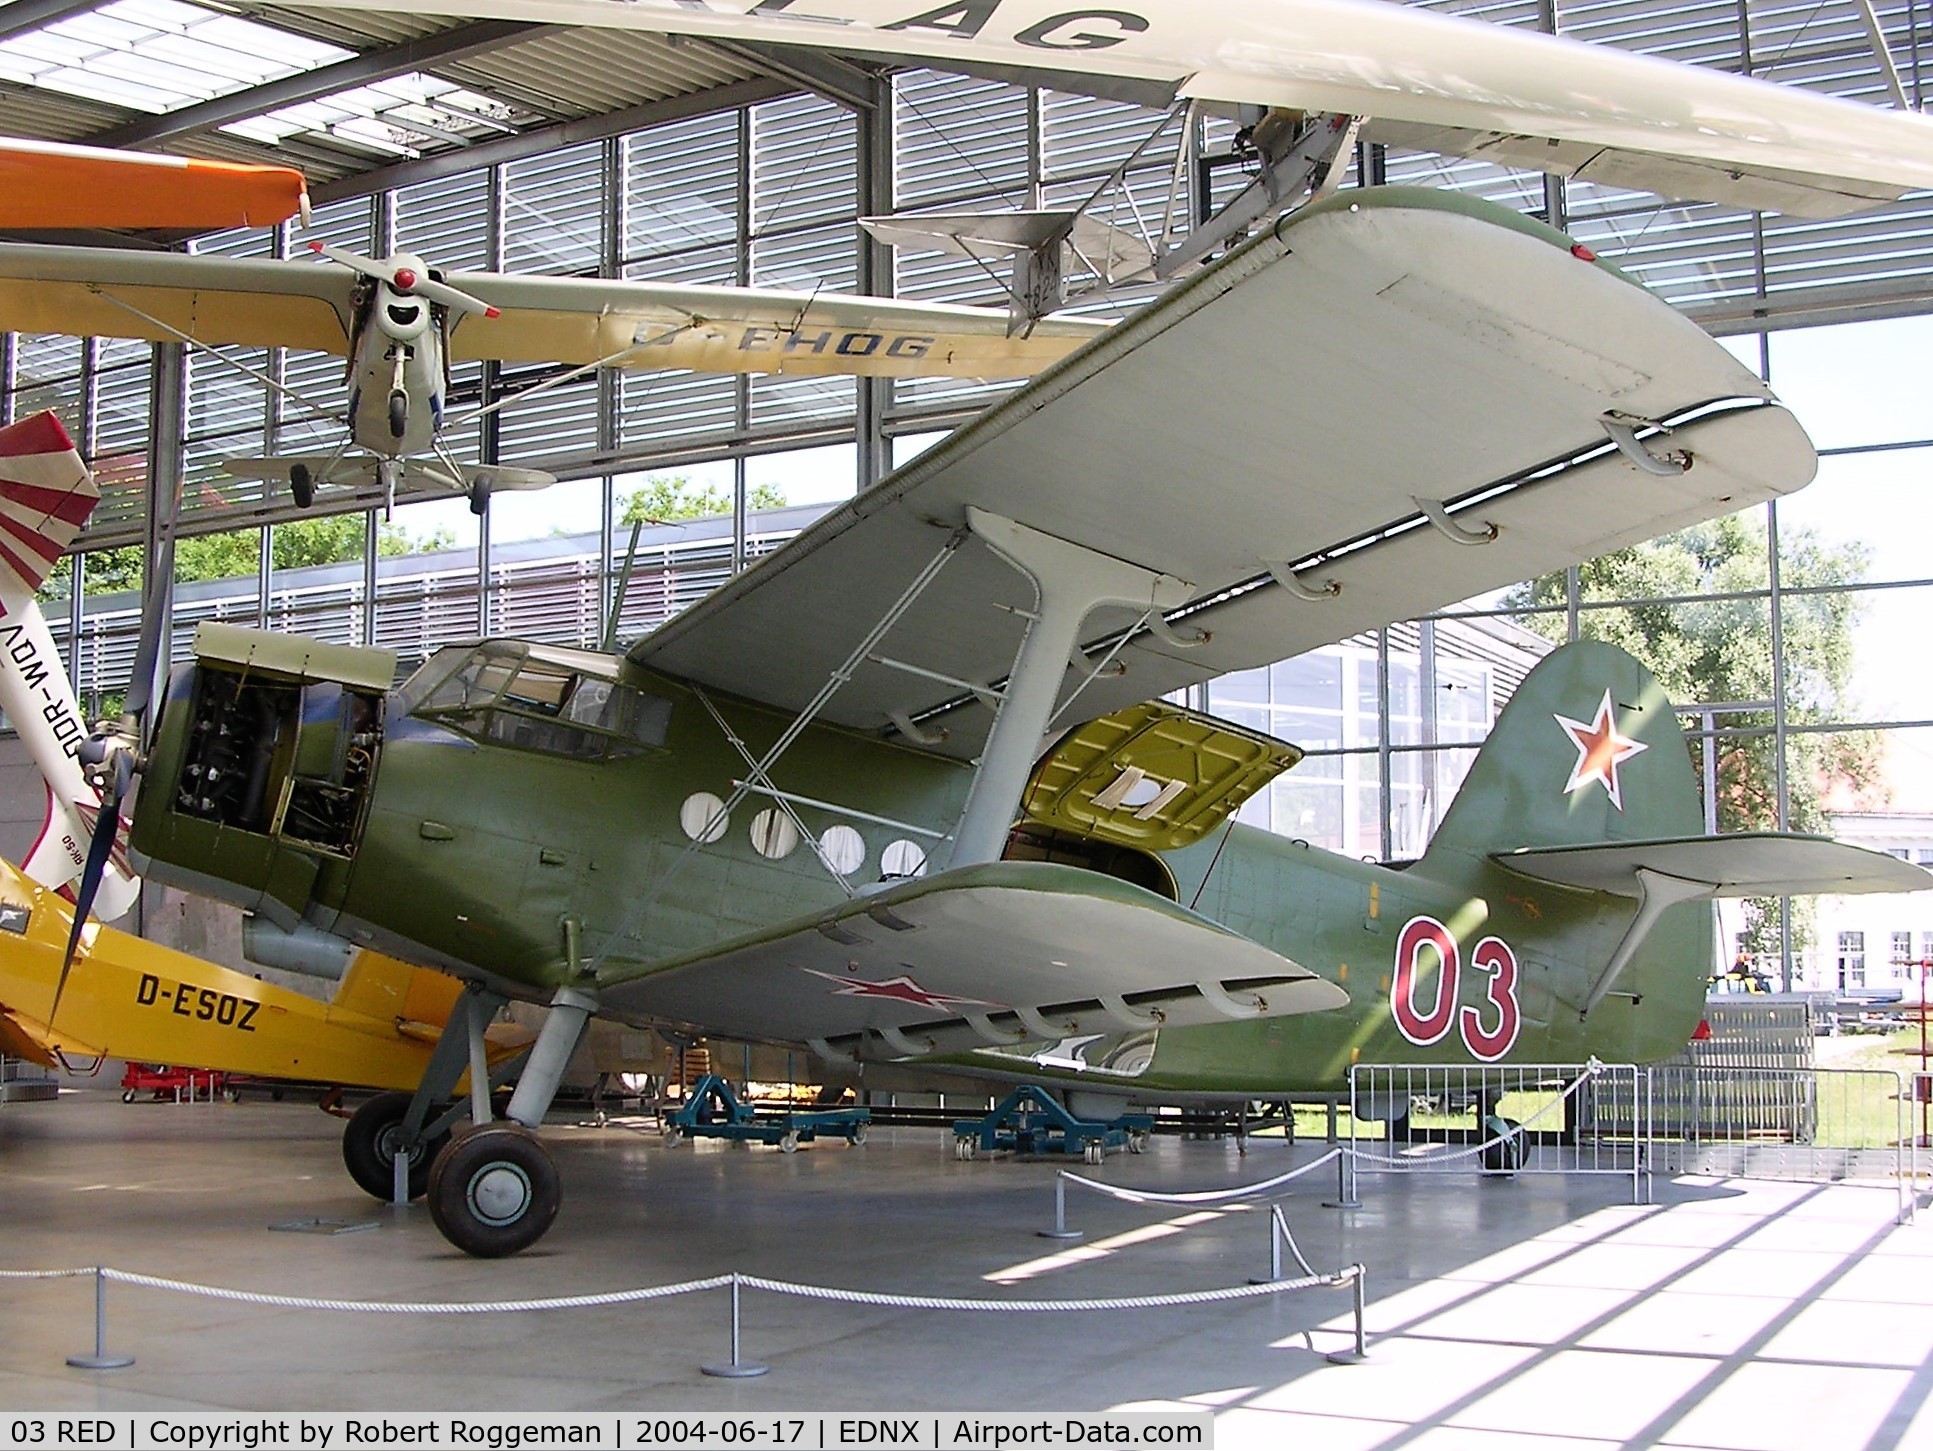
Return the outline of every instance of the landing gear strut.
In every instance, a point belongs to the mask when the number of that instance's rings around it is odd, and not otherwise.
[[[432,1159],[449,1139],[447,1131],[433,1138],[408,1136],[404,1125],[413,1095],[401,1092],[387,1092],[372,1098],[356,1111],[345,1129],[342,1148],[345,1164],[353,1181],[372,1197],[385,1202],[391,1198],[394,1179],[394,1163],[400,1152],[409,1160],[408,1191],[411,1199],[422,1196],[429,1182]]]
[[[500,1257],[521,1251],[544,1235],[561,1204],[561,1183],[553,1161],[532,1131],[540,1125],[597,999],[593,994],[566,988],[558,991],[510,1102],[507,1123],[481,1125],[459,1135],[438,1153],[430,1169],[427,1192],[429,1208],[437,1228],[452,1245],[477,1257]]]

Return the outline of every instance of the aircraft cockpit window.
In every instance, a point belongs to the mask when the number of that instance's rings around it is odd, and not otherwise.
[[[554,661],[529,659],[521,653],[487,645],[470,650],[466,659],[436,680],[429,680],[413,712],[479,738],[512,747],[593,760],[661,748],[667,739],[671,701]],[[439,661],[434,657],[421,672],[427,677]]]

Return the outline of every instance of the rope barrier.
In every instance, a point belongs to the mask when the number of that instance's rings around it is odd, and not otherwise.
[[[0,1270],[0,1280],[24,1281],[66,1279],[96,1274],[95,1266],[82,1268],[43,1270]]]
[[[734,1280],[730,1274],[667,1285],[596,1294],[515,1301],[471,1302],[399,1302],[308,1298],[201,1285],[188,1282],[103,1267],[100,1275],[115,1282],[213,1299],[272,1307],[382,1314],[466,1315],[589,1308],[639,1302],[726,1287]]]
[[[1351,1283],[1361,1272],[1360,1266],[1350,1266],[1332,1275],[1314,1275],[1307,1278],[1149,1296],[1059,1300],[992,1300],[886,1294],[801,1284],[748,1275],[736,1277],[746,1286],[802,1298],[902,1308],[954,1311],[1049,1313],[1160,1308],[1215,1303],[1320,1287],[1335,1287]]]
[[[1128,1189],[1094,1180],[1066,1171],[1060,1171],[1059,1178],[1116,1199],[1137,1203],[1205,1204],[1256,1196],[1298,1178],[1341,1157],[1347,1150],[1337,1147],[1301,1167],[1266,1180],[1225,1189],[1168,1193]]]
[[[730,1362],[699,1367],[707,1375],[737,1377],[762,1375],[768,1368],[741,1359],[740,1292],[745,1287],[803,1299],[901,1309],[993,1313],[1069,1313],[1174,1308],[1252,1299],[1317,1288],[1351,1287],[1354,1300],[1354,1350],[1330,1358],[1354,1362],[1365,1354],[1363,1266],[1355,1263],[1329,1275],[1310,1273],[1297,1280],[1277,1278],[1238,1286],[1140,1296],[1063,1299],[1002,1300],[871,1292],[772,1279],[736,1272],[666,1285],[586,1295],[489,1302],[404,1302],[332,1299],[274,1294],[208,1285],[104,1267],[45,1270],[0,1270],[0,1279],[15,1281],[94,1278],[94,1351],[68,1357],[67,1365],[90,1370],[108,1370],[133,1365],[133,1356],[108,1353],[105,1289],[108,1282],[264,1307],[394,1315],[472,1315],[602,1307],[641,1302],[724,1288],[730,1291]]]

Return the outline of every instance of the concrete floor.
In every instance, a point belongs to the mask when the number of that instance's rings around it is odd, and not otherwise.
[[[455,1318],[377,1316],[244,1306],[119,1285],[110,1288],[109,1347],[138,1358],[124,1371],[75,1372],[63,1357],[92,1347],[89,1281],[0,1282],[0,1408],[34,1410],[261,1409],[1051,1410],[1217,1408],[1216,1445],[1313,1451],[1669,1447],[1796,1451],[1933,1446],[1933,1216],[1899,1229],[1888,1190],[1700,1179],[1657,1182],[1654,1206],[1630,1206],[1628,1179],[1364,1178],[1362,1210],[1323,1209],[1334,1182],[1324,1169],[1283,1201],[1303,1251],[1320,1270],[1359,1260],[1369,1266],[1371,1361],[1331,1367],[1322,1355],[1348,1343],[1346,1291],[1193,1308],[1077,1315],[972,1315],[830,1304],[745,1292],[744,1354],[772,1367],[757,1381],[711,1380],[697,1366],[726,1358],[727,1298],[719,1291],[628,1307]],[[940,1130],[876,1130],[868,1147],[811,1146],[795,1155],[709,1143],[668,1149],[642,1122],[549,1130],[567,1188],[563,1214],[538,1248],[509,1262],[472,1262],[448,1248],[420,1208],[397,1217],[356,1192],[339,1167],[338,1123],[305,1104],[132,1105],[101,1089],[0,1109],[0,1269],[96,1264],[279,1294],[412,1301],[494,1300],[608,1291],[738,1270],[823,1285],[955,1296],[1093,1297],[1232,1286],[1267,1267],[1266,1211],[1255,1207],[1182,1212],[1075,1196],[1069,1217],[1088,1237],[1071,1248],[1035,1236],[1052,1218],[1052,1162],[956,1162]],[[1140,1188],[1191,1189],[1257,1181],[1320,1149],[1162,1139],[1144,1156],[1110,1155],[1101,1177]],[[380,1222],[373,1232],[271,1233],[270,1224],[318,1217]]]

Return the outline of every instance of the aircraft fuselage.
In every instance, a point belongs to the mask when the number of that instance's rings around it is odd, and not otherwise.
[[[290,923],[297,919],[538,1001],[590,970],[618,975],[845,902],[844,891],[767,795],[747,794],[719,830],[705,801],[727,801],[750,770],[695,691],[607,656],[557,651],[556,678],[580,670],[561,698],[596,680],[607,717],[618,686],[651,705],[628,744],[577,724],[527,669],[507,695],[486,660],[394,692],[322,681],[287,682],[207,660],[173,680],[132,837],[154,874]],[[1171,881],[1176,900],[1340,984],[1350,1005],[1334,1012],[1133,1034],[1068,1050],[988,1050],[949,1061],[1029,1077],[1072,1077],[1112,1091],[1254,1096],[1342,1089],[1352,1062],[1531,1063],[1654,1060],[1678,1049],[1696,1024],[1713,953],[1709,909],[1672,908],[1613,993],[1586,1021],[1579,1009],[1632,917],[1629,900],[1534,882],[1479,860],[1456,882],[1354,860],[1237,824],[1179,852],[1127,862],[1137,882]],[[772,773],[776,787],[856,814],[797,808],[815,837],[838,825],[864,852],[847,877],[862,892],[922,850],[941,858],[972,778],[964,764],[840,728],[806,729]],[[756,758],[790,723],[778,713],[739,701],[710,702]]]

